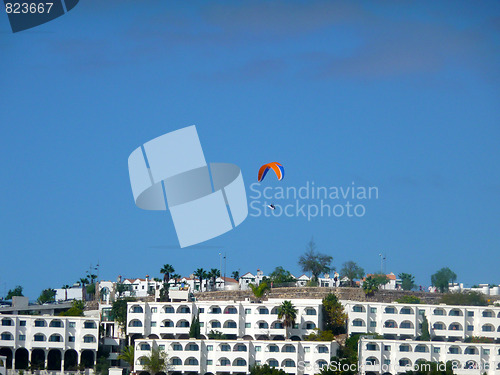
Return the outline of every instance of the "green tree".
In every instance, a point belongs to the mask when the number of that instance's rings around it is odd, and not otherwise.
[[[111,314],[112,319],[119,324],[122,329],[126,332],[127,310],[127,303],[135,301],[135,299],[133,298],[128,297],[126,298],[117,299],[112,305]]]
[[[287,339],[288,335],[288,327],[292,327],[295,323],[295,319],[297,318],[297,310],[290,300],[286,300],[282,302],[282,303],[278,308],[278,319],[282,320],[285,327],[285,336]]]
[[[153,347],[149,356],[144,359],[143,368],[151,374],[157,374],[161,372],[166,372],[168,366],[167,363],[167,355],[165,351],[161,350],[157,347]]]
[[[335,294],[331,293],[324,297],[322,301],[323,317],[323,325],[325,330],[330,331],[335,335],[346,333],[347,316],[342,305],[338,300]]]
[[[5,298],[6,300],[10,300],[15,296],[23,296],[23,287],[19,285],[18,285],[13,289],[9,289],[9,290]]]
[[[179,274],[175,273],[171,275],[171,279],[173,279],[174,283],[174,285],[175,287],[178,283],[178,279],[179,280],[183,277]]]
[[[402,304],[420,304],[421,302],[420,298],[417,297],[412,295],[405,295],[395,301]]]
[[[42,304],[50,302],[54,302],[55,300],[56,291],[53,289],[49,288],[44,290],[43,290],[37,300],[38,304]]]
[[[285,371],[281,369],[276,369],[275,367],[271,367],[267,364],[263,364],[265,365],[255,365],[250,368],[250,375],[286,375]]]
[[[128,364],[130,368],[130,371],[133,372],[134,366],[134,355],[135,357],[134,345],[130,345],[132,346],[125,346],[121,352],[118,356],[118,359],[122,360]]]
[[[208,337],[209,339],[224,340],[227,338],[226,335],[219,331],[215,330],[211,330],[208,334]]]
[[[342,278],[346,277],[350,280],[350,285],[353,286],[354,284],[354,280],[357,279],[361,279],[364,275],[364,269],[358,265],[353,261],[348,261],[343,264],[342,270],[341,268],[340,274]]]
[[[375,273],[377,274],[373,274],[372,277],[379,287],[384,285],[388,283],[389,282],[389,278],[385,274]]]
[[[280,266],[279,266],[275,268],[275,269],[269,276],[270,280],[273,284],[282,284],[286,283],[295,282],[295,279],[289,271]]]
[[[161,268],[160,273],[164,275],[163,281],[165,282],[163,283],[168,283],[170,279],[170,275],[175,272],[175,270],[173,266],[169,264],[166,264]]]
[[[414,289],[416,286],[415,281],[414,283],[415,278],[412,274],[406,273],[400,273],[398,276],[401,280],[402,283],[401,286],[403,290],[407,290],[408,291]]]
[[[270,290],[270,288],[266,281],[261,281],[261,282],[258,286],[254,284],[249,284],[249,286],[251,289],[255,297],[259,298],[263,296],[267,290]]]
[[[335,340],[335,336],[332,331],[328,330],[323,330],[315,329],[313,333],[310,334],[305,336],[304,340],[307,341],[328,341],[330,342]]]
[[[346,339],[345,344],[339,348],[337,352],[337,356],[331,358],[331,363],[335,363],[335,366],[324,366],[318,374],[325,375],[356,375],[358,366],[357,367],[358,361],[358,343],[361,336],[360,334],[355,334]]]
[[[67,285],[63,285],[61,288],[65,290],[65,301],[68,300],[67,291],[67,290],[71,288],[70,286],[66,284]]]
[[[432,285],[436,287],[442,293],[449,291],[449,283],[455,282],[457,278],[457,275],[447,267],[444,267],[432,275],[431,276],[431,281]]]
[[[231,275],[231,277],[235,279],[237,281],[239,281],[240,275],[239,276],[239,271],[233,271]]]
[[[303,272],[311,272],[313,278],[317,281],[320,274],[329,272],[335,269],[331,266],[332,258],[331,256],[317,252],[316,251],[316,245],[312,237],[306,247],[306,251],[299,259],[298,263],[301,268]]]
[[[379,285],[375,279],[371,276],[368,276],[365,280],[362,285],[362,288],[366,295],[371,296],[378,290],[379,286]]]
[[[201,328],[200,324],[199,317],[197,314],[195,317],[193,317],[189,332],[189,337],[199,339],[201,334]]]
[[[209,271],[208,276],[211,281],[212,289],[213,290],[217,289],[216,288],[216,280],[219,276],[220,278],[220,271],[217,269],[213,268]]]
[[[463,292],[455,292],[444,294],[441,298],[440,304],[441,303],[449,305],[474,306],[487,306],[488,304],[487,299],[486,301],[485,295],[479,292],[471,291],[465,291]]]
[[[72,300],[72,307],[68,309],[69,310],[60,313],[59,315],[62,316],[84,316],[84,311],[85,305],[83,301],[78,300],[74,300],[73,302]]]
[[[198,277],[200,281],[200,292],[204,291],[203,290],[203,280],[208,279],[208,274],[203,268],[199,268],[194,272],[194,276]]]
[[[424,313],[423,318],[421,333],[420,339],[423,341],[430,341],[431,337],[430,336],[429,328],[429,324],[425,314]]]

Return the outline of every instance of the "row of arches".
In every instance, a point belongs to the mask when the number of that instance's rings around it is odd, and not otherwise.
[[[38,318],[33,321],[33,326],[36,327],[65,328],[65,322],[59,318],[51,319]],[[0,325],[4,327],[15,326],[16,324],[15,320],[9,317],[5,317],[0,320]],[[83,321],[83,328],[95,328],[97,327],[95,322],[91,320]],[[19,326],[26,326],[26,320],[20,320]],[[69,328],[75,328],[75,326],[70,324]],[[69,323],[74,323],[73,321]]]
[[[34,334],[32,340],[35,342],[64,342],[64,338],[61,334],[55,333],[51,335],[47,338],[47,336],[43,333],[39,332]],[[0,334],[0,340],[5,341],[12,341],[15,339],[12,333],[7,331],[5,331]],[[93,343],[97,341],[96,336],[88,334],[82,337],[82,342],[87,343]],[[68,336],[68,342],[75,342],[74,336]],[[20,340],[24,341],[27,339],[24,337]],[[23,334],[19,336],[24,336]]]
[[[393,314],[414,315],[417,311],[412,307],[408,306],[404,306],[398,309],[398,306],[386,306],[383,311],[386,314]],[[443,316],[464,316],[464,310],[457,308],[453,308],[447,311],[446,309],[438,307],[432,310],[432,315]],[[491,309],[486,309],[481,311],[481,316],[485,318],[500,318],[500,311],[496,312]],[[353,312],[362,313],[366,313],[366,308],[363,304],[353,305],[352,310]],[[467,311],[469,317],[474,316],[474,311]],[[376,307],[371,308],[376,310]],[[377,312],[375,310],[371,312]]]
[[[40,348],[32,349],[30,353],[26,348],[20,348],[13,350],[12,348],[2,347],[0,350],[0,356],[6,356],[6,367],[10,369],[13,368],[17,370],[26,370],[30,364],[32,368],[43,369],[58,371],[70,371],[78,369],[79,364],[83,364],[84,368],[93,368],[95,359],[94,351],[90,350],[82,350],[80,357],[80,362],[78,361],[79,357],[78,352],[73,349],[68,350],[64,352],[59,349],[51,349],[47,351]]]

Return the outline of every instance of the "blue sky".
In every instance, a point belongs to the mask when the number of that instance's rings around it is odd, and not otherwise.
[[[448,265],[464,284],[497,283],[500,242],[500,179],[498,175],[500,122],[500,4],[496,1],[416,1],[352,2],[310,1],[236,2],[126,1],[83,1],[68,14],[37,28],[12,35],[6,16],[0,17],[0,122],[2,126],[0,208],[2,266],[0,294],[20,283],[30,297],[36,298],[42,289],[74,283],[99,261],[101,278],[158,276],[162,264],[169,263],[185,276],[197,268],[218,268],[220,251],[227,253],[227,274],[238,269],[243,273],[260,268],[267,272],[280,265],[298,274],[297,260],[312,235],[320,252],[331,254],[338,271],[346,260],[356,260],[368,273],[380,269],[380,252],[387,254],[387,271],[415,273],[418,284],[429,285],[431,273]],[[367,185],[379,187],[379,199],[366,202],[366,215],[360,218],[249,217],[237,229],[194,248],[180,249],[169,213],[139,210],[134,204],[128,177],[127,160],[129,153],[149,139],[195,123],[208,161],[234,163],[241,167],[247,188],[255,181],[259,166],[270,161],[281,161],[287,172],[281,186],[300,186],[309,181],[325,186]],[[278,186],[270,175],[264,182],[270,186]]]

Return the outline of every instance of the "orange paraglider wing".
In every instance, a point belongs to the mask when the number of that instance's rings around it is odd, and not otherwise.
[[[258,181],[261,182],[264,178],[269,170],[270,169],[272,169],[275,173],[278,179],[278,180],[282,180],[284,177],[284,169],[283,167],[280,163],[274,162],[266,164],[265,164],[260,167],[258,174]]]

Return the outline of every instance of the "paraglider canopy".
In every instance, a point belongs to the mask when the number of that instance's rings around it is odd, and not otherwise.
[[[261,166],[258,173],[258,181],[261,182],[264,178],[269,170],[270,169],[272,169],[275,173],[278,179],[278,180],[282,180],[284,177],[284,169],[283,167],[280,163],[274,162],[270,163],[268,163]]]

